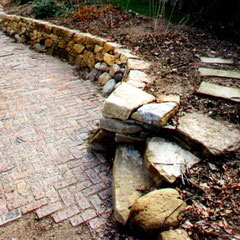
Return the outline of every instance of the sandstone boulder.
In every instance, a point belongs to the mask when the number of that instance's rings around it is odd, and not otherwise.
[[[165,189],[155,190],[151,192],[136,200],[136,201],[132,206],[129,219],[130,227],[134,230],[139,233],[146,233],[152,235],[159,231],[163,230],[167,230],[171,227],[176,227],[179,223],[180,218],[187,205],[181,200],[178,192],[175,189],[167,188]]]
[[[125,225],[128,219],[130,211],[129,209],[136,199],[142,196],[144,190],[149,190],[152,184],[151,180],[148,175],[148,173],[145,168],[143,159],[139,151],[133,148],[129,147],[119,146],[116,152],[113,169],[113,189],[114,211],[114,215],[117,221]]]
[[[156,184],[160,185],[163,180],[172,183],[179,177],[184,174],[187,169],[192,167],[195,164],[200,161],[196,156],[182,148],[175,143],[166,140],[162,138],[154,137],[147,140],[147,146],[145,152],[145,156],[144,156],[146,164]]]

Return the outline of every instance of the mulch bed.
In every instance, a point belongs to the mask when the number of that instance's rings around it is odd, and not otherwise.
[[[99,16],[86,19],[77,17],[74,13],[66,17],[47,19],[52,23],[60,25],[101,36],[122,44],[144,59],[152,62],[153,66],[149,72],[153,78],[153,82],[147,86],[145,90],[157,97],[161,94],[178,94],[181,98],[181,105],[178,115],[171,121],[176,124],[178,117],[188,112],[200,112],[219,120],[223,120],[240,128],[240,109],[239,104],[227,100],[202,96],[195,93],[202,80],[218,83],[227,86],[240,87],[240,80],[209,78],[201,78],[198,73],[198,67],[205,66],[216,68],[240,70],[240,47],[233,43],[222,40],[200,29],[188,26],[172,25],[159,18],[155,25],[152,19],[110,7],[106,12]],[[240,202],[239,198],[240,151],[218,159],[209,159],[203,158],[201,162],[189,171],[184,178],[177,180],[176,185],[189,205],[188,209],[182,219],[181,224],[195,240],[212,239],[240,239]],[[230,66],[204,64],[200,62],[199,56],[221,57],[234,60],[234,64]],[[132,238],[113,222],[106,234],[111,239],[128,239]],[[10,13],[33,16],[30,6],[24,5],[20,7],[9,5],[4,8]]]

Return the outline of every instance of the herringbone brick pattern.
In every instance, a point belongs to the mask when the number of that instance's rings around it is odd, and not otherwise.
[[[87,221],[92,229],[97,229],[104,224],[104,217],[111,209],[107,206],[106,201],[111,194],[110,185],[111,180],[107,173],[106,161],[102,156],[91,153],[88,149],[87,139],[89,131],[94,130],[99,119],[103,101],[90,81],[83,81],[74,76],[72,66],[52,57],[30,51],[27,46],[15,43],[8,37],[0,33],[0,171],[0,226],[16,219],[29,212],[35,211],[39,219],[51,215],[56,223],[68,219],[73,227]]]

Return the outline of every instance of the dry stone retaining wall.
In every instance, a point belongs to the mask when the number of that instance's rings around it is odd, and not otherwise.
[[[0,12],[0,29],[7,34],[19,42],[28,44],[38,51],[47,53],[61,58],[62,60],[67,61],[71,64],[82,67],[86,66],[90,68],[89,79],[94,80],[98,79],[99,85],[105,85],[103,91],[105,95],[109,95],[113,91],[114,91],[106,101],[103,111],[104,118],[100,124],[102,129],[109,131],[114,133],[116,142],[131,142],[140,141],[146,137],[145,130],[153,126],[157,127],[165,125],[168,119],[175,114],[178,108],[178,104],[172,101],[169,103],[152,103],[157,101],[152,95],[148,94],[142,90],[151,79],[144,71],[150,67],[150,63],[143,61],[126,49],[123,46],[100,37],[59,26],[43,21],[14,15],[10,15]],[[138,129],[139,131],[133,130]]]

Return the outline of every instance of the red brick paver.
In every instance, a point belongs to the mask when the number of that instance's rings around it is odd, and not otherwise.
[[[99,118],[103,102],[103,98],[97,93],[96,88],[91,82],[78,79],[73,73],[73,67],[53,57],[33,52],[26,46],[14,42],[4,34],[0,33],[0,171],[0,225],[14,220],[31,211],[35,211],[39,218],[51,215],[57,223],[67,219],[75,226],[85,222],[89,223],[89,227],[95,230],[102,226],[104,222],[101,216],[107,211],[106,200],[111,194],[105,159],[101,156],[95,155],[88,150],[87,138],[89,132],[95,128]]]

